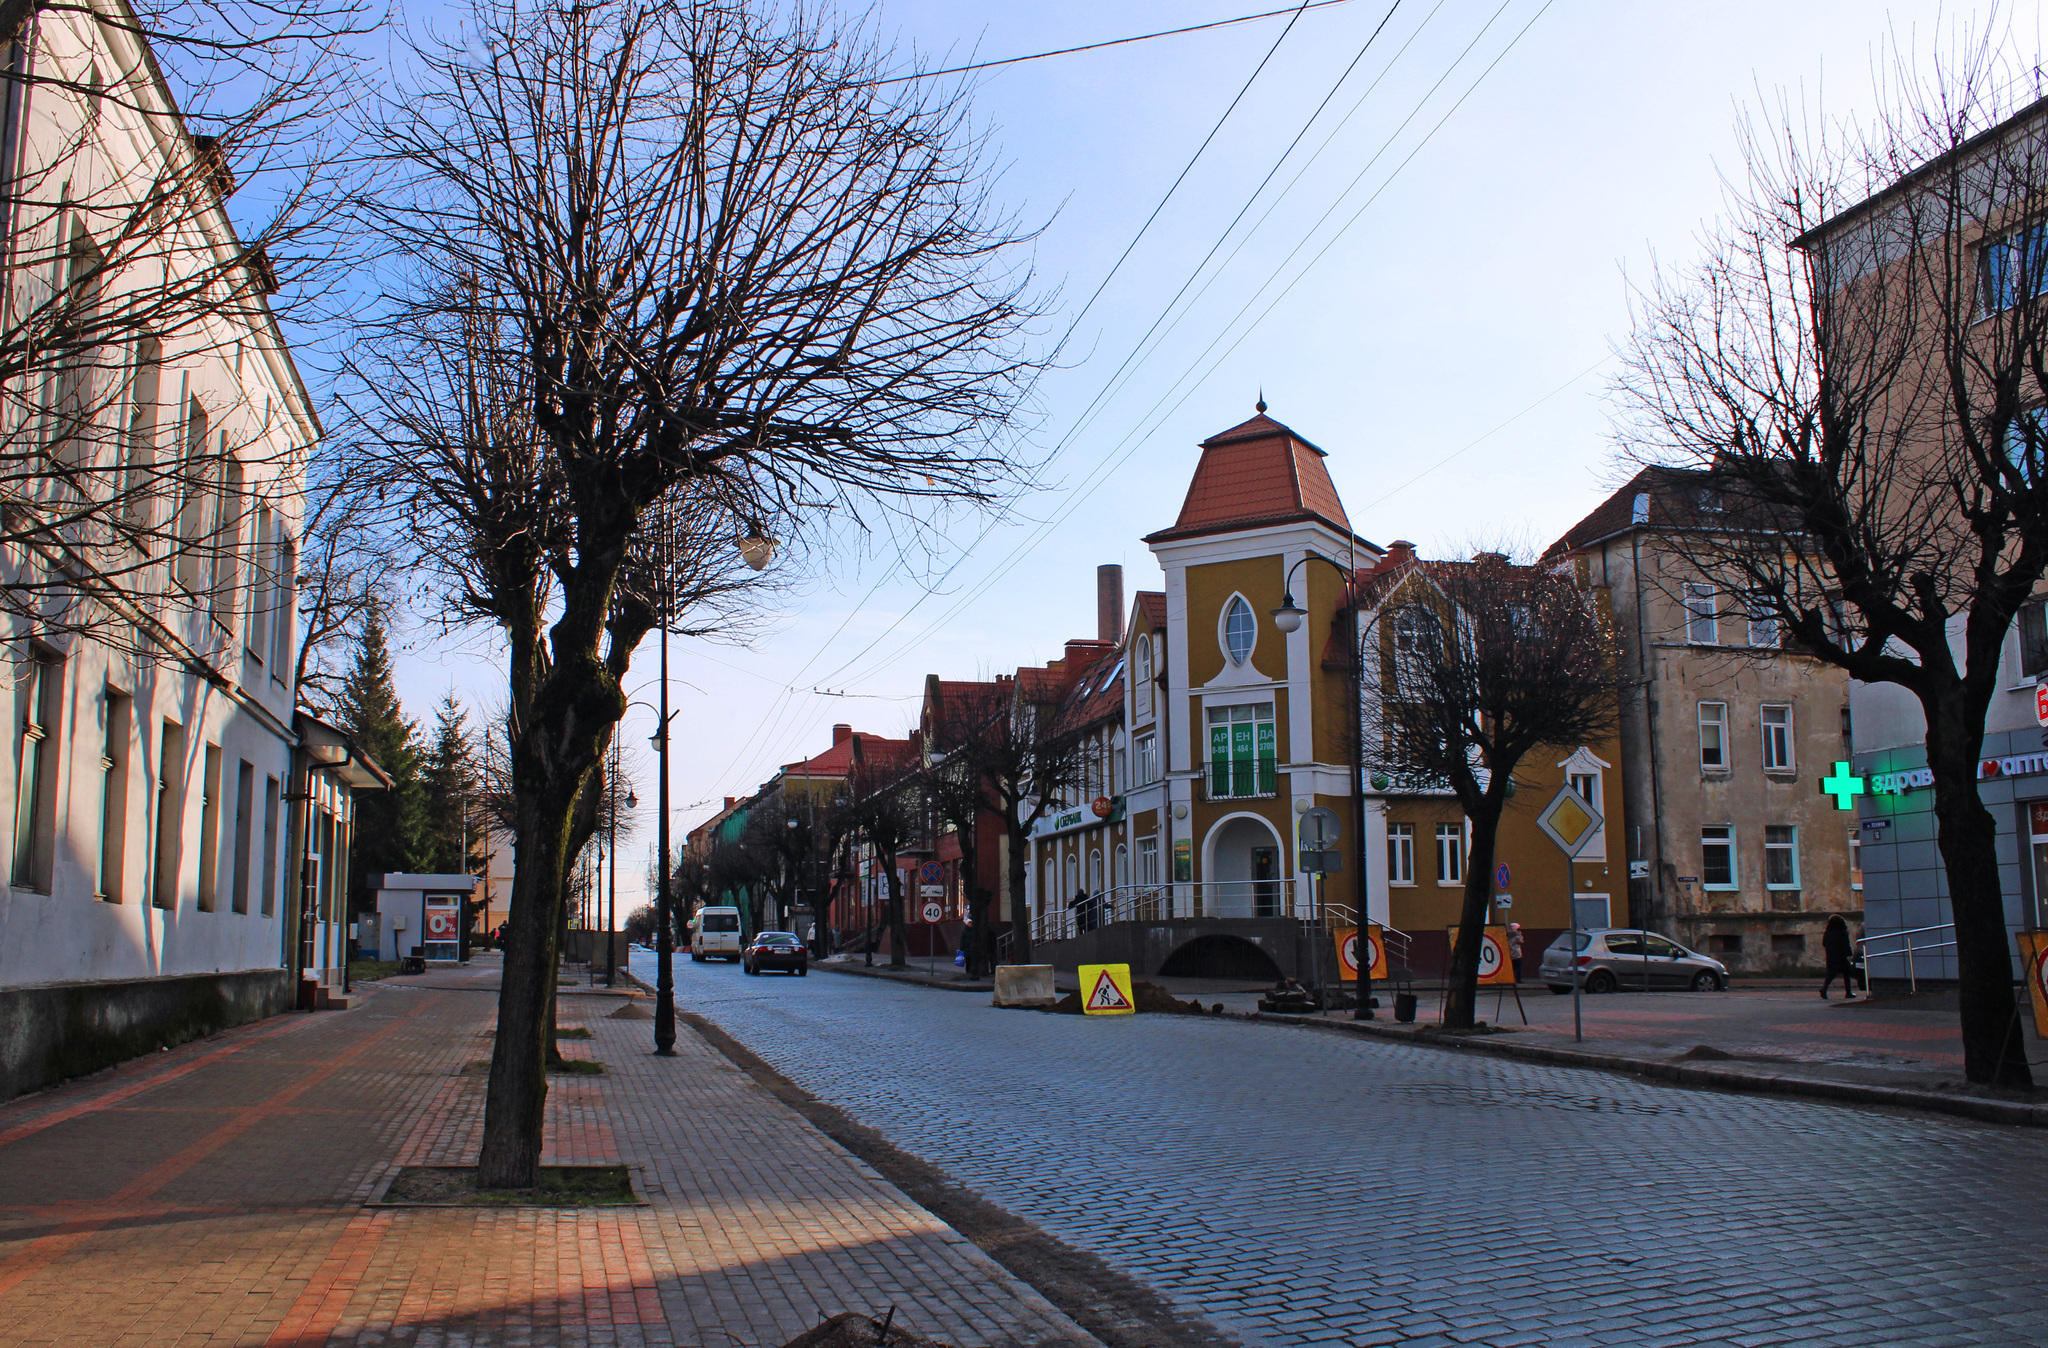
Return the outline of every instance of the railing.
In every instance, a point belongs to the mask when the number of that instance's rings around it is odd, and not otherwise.
[[[1389,980],[1404,983],[1412,981],[1410,954],[1413,939],[1410,934],[1382,923],[1380,929],[1386,949]],[[1357,927],[1356,910],[1346,905],[1332,903],[1326,905],[1323,925],[1330,927]]]
[[[1263,755],[1253,759],[1212,759],[1203,775],[1207,799],[1212,801],[1269,797],[1277,795],[1277,761],[1274,755]]]
[[[1297,911],[1291,900],[1293,885],[1286,881],[1211,881],[1117,888],[1091,898],[1086,910],[1078,906],[1035,915],[1031,921],[1032,942],[1065,940],[1114,922],[1171,920],[1175,918],[1250,916],[1297,917],[1305,933],[1323,936],[1335,928],[1356,926],[1355,910],[1343,904],[1326,903],[1320,913]],[[1411,935],[1398,929],[1382,925],[1390,981],[1411,981]],[[1280,910],[1266,913],[1217,911],[1263,900],[1266,889],[1277,890]],[[997,963],[1009,963],[1014,945],[1014,933],[1006,930],[997,937]]]
[[[1895,957],[1903,954],[1907,961],[1910,990],[1917,993],[1916,952],[1955,948],[1957,943],[1953,938],[1954,926],[1952,922],[1862,937],[1855,943],[1864,956],[1864,974],[1867,991],[1871,957]],[[1948,931],[1952,939],[1936,942],[1928,941],[1914,942],[1913,936]],[[1902,941],[1903,945],[1895,949],[1872,951],[1872,943]]]

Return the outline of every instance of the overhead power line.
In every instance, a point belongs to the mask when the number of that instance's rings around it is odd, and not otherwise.
[[[874,81],[879,86],[979,71],[1168,37],[1222,28],[1349,2],[1349,0],[1313,0],[1306,4],[1184,27],[1032,54],[900,76]]]

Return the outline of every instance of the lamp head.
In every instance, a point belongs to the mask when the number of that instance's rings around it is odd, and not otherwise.
[[[631,810],[637,809],[638,802],[636,794],[629,788],[629,792],[625,802],[628,809]]]
[[[752,527],[747,535],[735,543],[742,559],[749,568],[757,572],[765,569],[773,559],[777,543],[757,524]]]
[[[1294,632],[1300,628],[1307,612],[1295,604],[1291,593],[1283,594],[1283,604],[1270,612],[1276,627],[1282,634]]]

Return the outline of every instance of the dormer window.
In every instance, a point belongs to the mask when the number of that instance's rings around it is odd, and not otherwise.
[[[1256,637],[1256,619],[1249,605],[1240,594],[1232,597],[1225,611],[1223,627],[1224,649],[1233,664],[1243,665],[1252,652]]]

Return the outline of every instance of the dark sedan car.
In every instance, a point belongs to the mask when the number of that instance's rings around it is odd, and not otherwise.
[[[795,934],[784,932],[762,932],[743,950],[741,960],[743,971],[751,975],[775,968],[801,977],[807,974],[808,950]]]

